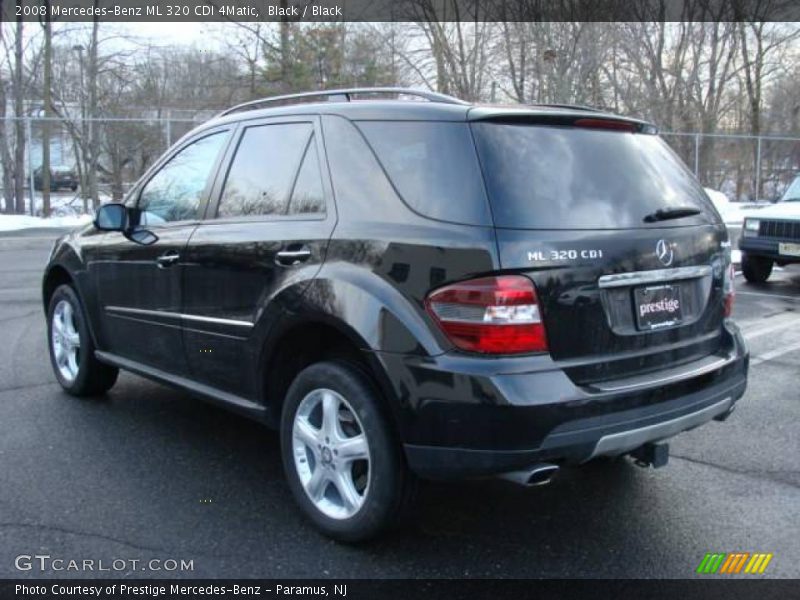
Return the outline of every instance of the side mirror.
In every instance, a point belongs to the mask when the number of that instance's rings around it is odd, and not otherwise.
[[[101,231],[115,231],[124,232],[128,226],[128,211],[125,205],[117,203],[110,203],[100,206],[97,211],[94,222],[94,226]]]

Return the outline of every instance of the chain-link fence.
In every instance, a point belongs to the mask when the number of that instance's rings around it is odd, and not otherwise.
[[[91,212],[97,203],[121,199],[129,188],[160,155],[184,134],[214,115],[214,111],[191,112],[175,110],[143,117],[60,118],[25,117],[4,119],[5,139],[14,141],[18,124],[26,140],[24,159],[24,212],[38,215],[42,212],[41,174],[44,140],[49,137],[51,176],[51,205],[53,214]],[[704,186],[719,190],[735,201],[776,200],[800,171],[800,137],[685,133],[662,133],[663,138],[670,144],[696,174]],[[19,212],[6,188],[14,189],[14,149],[10,146],[2,156],[3,208],[6,212]],[[35,192],[31,203],[31,188]]]
[[[800,137],[778,136],[755,136],[730,134],[662,133],[663,138],[671,145],[698,177],[704,186],[723,191],[732,201],[774,201],[779,199],[785,189],[800,172]]]
[[[23,188],[25,197],[24,212],[28,214],[41,214],[43,207],[42,189],[44,182],[42,175],[43,149],[49,146],[51,213],[57,215],[90,213],[99,203],[122,199],[131,186],[159,156],[186,133],[212,116],[215,112],[207,111],[190,117],[167,114],[152,117],[52,118],[30,117],[20,118],[7,118],[2,121],[10,148],[3,156],[1,177],[4,203],[3,208],[6,212],[19,212],[20,204],[10,199],[7,189],[15,190],[15,177],[14,142],[19,124],[25,139]]]

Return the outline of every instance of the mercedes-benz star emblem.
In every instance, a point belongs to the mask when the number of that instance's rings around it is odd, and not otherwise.
[[[670,266],[674,259],[674,254],[672,246],[662,238],[656,243],[656,256],[664,266]]]

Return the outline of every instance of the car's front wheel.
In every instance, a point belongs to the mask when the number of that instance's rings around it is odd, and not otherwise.
[[[48,313],[48,344],[50,357],[55,376],[64,390],[75,396],[87,396],[103,394],[114,385],[118,375],[118,370],[97,360],[94,355],[94,344],[90,334],[78,296],[70,285],[64,284],[56,289],[50,299]]]
[[[327,535],[342,541],[354,542],[373,537],[398,519],[409,504],[413,477],[406,468],[400,447],[392,434],[380,405],[380,394],[369,378],[357,367],[341,360],[310,365],[298,375],[290,387],[284,404],[281,425],[281,445],[285,472],[295,499],[312,522]]]
[[[748,282],[753,283],[762,283],[766,282],[770,275],[773,267],[773,261],[767,258],[743,254],[741,263],[743,275]]]

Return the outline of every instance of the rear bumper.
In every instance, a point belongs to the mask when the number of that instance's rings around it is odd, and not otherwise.
[[[800,257],[781,254],[779,251],[779,243],[783,242],[798,244],[797,240],[786,240],[770,239],[754,237],[741,237],[739,243],[739,247],[741,251],[749,255],[763,257],[772,259],[782,264],[800,263]]]
[[[401,426],[408,466],[420,476],[434,478],[455,478],[490,475],[525,468],[540,462],[581,463],[597,456],[623,454],[651,441],[662,440],[715,419],[724,419],[747,388],[748,354],[738,329],[728,322],[725,327],[728,344],[715,355],[643,376],[588,386],[577,386],[547,357],[528,357],[529,370],[519,370],[518,359],[491,360],[454,358],[445,355],[406,365],[393,364],[389,369],[404,370],[406,383],[413,379],[417,397],[409,393],[410,386],[405,384],[406,408]],[[530,371],[530,362],[540,363]]]

